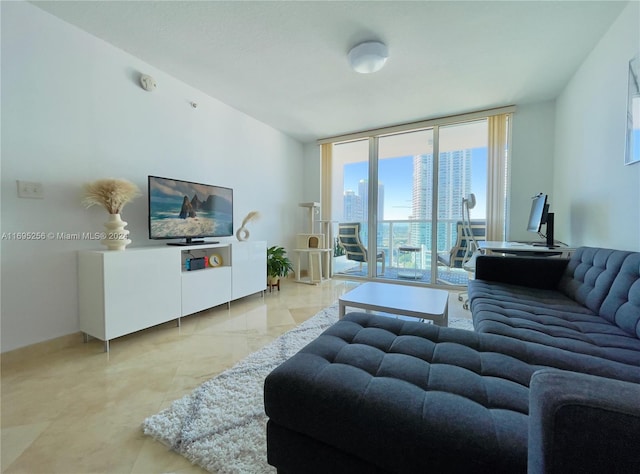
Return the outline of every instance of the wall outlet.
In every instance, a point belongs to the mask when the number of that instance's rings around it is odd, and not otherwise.
[[[17,180],[18,192],[18,197],[23,198],[42,199],[44,198],[43,189],[43,184],[39,182],[34,182]]]

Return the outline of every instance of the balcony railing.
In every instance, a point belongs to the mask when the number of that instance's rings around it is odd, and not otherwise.
[[[384,220],[378,222],[377,234],[376,238],[378,251],[383,250],[385,254],[385,265],[391,278],[398,278],[399,270],[417,267],[422,273],[420,280],[424,282],[431,282],[431,274],[432,262],[437,265],[437,255],[432,255],[432,220],[407,219],[405,220]],[[437,222],[437,229],[436,252],[446,254],[457,244],[457,225],[460,219],[442,219]],[[438,268],[437,279],[440,283],[449,284],[466,284],[468,274],[460,268],[451,268],[443,266]],[[335,265],[335,273],[342,273],[342,269],[348,273],[366,275],[366,266],[360,271],[353,271],[357,263],[344,261],[341,265]],[[367,225],[363,223],[362,227],[361,240],[366,244],[368,242]],[[415,252],[399,251],[399,248],[408,246],[420,248]]]

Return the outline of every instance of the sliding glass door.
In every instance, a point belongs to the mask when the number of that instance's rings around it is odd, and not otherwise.
[[[378,199],[377,246],[387,254],[387,267],[385,273],[377,272],[376,276],[388,279],[398,279],[417,282],[430,282],[429,272],[431,253],[431,209],[428,204],[432,201],[433,191],[433,128],[378,137],[377,167]]]
[[[489,188],[488,172],[491,168],[489,146],[489,122],[486,116],[472,119],[458,122],[449,121],[418,129],[396,131],[333,144],[330,171],[331,220],[337,224],[333,266],[335,275],[347,275],[355,278],[382,279],[415,284],[464,286],[471,274],[466,266],[478,241],[485,240],[487,224],[487,199]]]
[[[348,275],[358,278],[368,277],[369,201],[369,139],[363,139],[334,145],[332,156],[331,177],[331,207],[332,211],[331,220],[337,224],[335,231],[333,270],[334,274]]]
[[[475,242],[486,239],[487,158],[488,130],[486,119],[439,127],[439,143],[437,217],[437,273],[434,277],[438,283],[448,285],[466,285],[470,272],[465,269],[475,249]],[[469,216],[464,206],[469,206]]]

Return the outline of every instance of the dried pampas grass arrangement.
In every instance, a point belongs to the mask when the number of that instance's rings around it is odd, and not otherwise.
[[[258,211],[252,211],[247,214],[247,215],[242,222],[241,228],[242,227],[243,227],[248,223],[258,219],[260,215]]]
[[[141,195],[139,188],[133,183],[124,179],[116,179],[111,178],[107,179],[101,179],[84,185],[85,194],[82,203],[87,208],[97,205],[101,205],[111,214],[119,214],[124,206],[126,204],[136,197]]]

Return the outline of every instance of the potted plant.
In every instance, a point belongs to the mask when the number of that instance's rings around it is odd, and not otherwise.
[[[293,269],[293,265],[286,255],[286,251],[283,247],[277,246],[273,246],[267,249],[267,270],[268,282],[270,286],[279,286],[279,278],[287,276]]]

